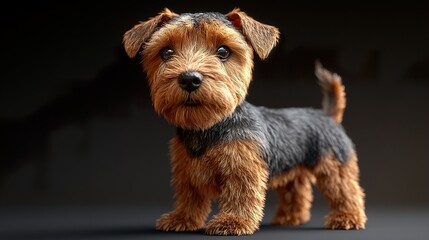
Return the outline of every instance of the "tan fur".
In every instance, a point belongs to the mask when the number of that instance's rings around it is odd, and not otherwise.
[[[280,202],[277,208],[277,212],[273,220],[273,224],[292,225],[298,225],[306,223],[310,218],[310,213],[311,203],[313,199],[311,184],[315,183],[328,201],[331,211],[325,219],[325,227],[332,229],[363,229],[367,220],[365,213],[364,199],[365,195],[359,184],[359,170],[357,162],[357,158],[354,153],[352,158],[345,163],[341,163],[330,155],[321,157],[316,166],[309,168],[297,166],[284,174],[273,177],[269,184],[278,194],[280,198]]]
[[[247,90],[251,80],[251,74],[253,66],[252,55],[252,49],[241,34],[212,20],[213,21],[200,23],[199,28],[194,28],[191,21],[188,27],[182,27],[178,32],[176,24],[167,24],[152,36],[152,41],[146,45],[143,57],[143,64],[148,76],[154,108],[158,113],[163,115],[170,123],[188,129],[206,129],[234,111],[236,106],[242,102],[247,94]],[[182,90],[176,81],[180,73],[191,70],[200,72],[204,77],[201,87],[196,91],[190,94]],[[226,63],[222,63],[215,55],[216,49],[221,43],[228,46],[233,53]],[[159,53],[164,46],[172,46],[178,54],[166,63],[159,58]],[[189,97],[203,104],[190,108],[182,105]]]
[[[278,194],[280,201],[277,208],[276,214],[273,220],[272,219],[273,224],[292,225],[292,226],[304,224],[304,223],[308,222],[311,216],[310,210],[313,198],[312,191],[312,185],[310,185],[316,181],[310,169],[302,167],[296,167],[281,175],[274,176],[270,182],[270,187]]]
[[[322,88],[323,94],[322,108],[327,115],[332,117],[336,122],[341,123],[343,118],[343,114],[346,106],[345,87],[342,83],[341,77],[335,73],[332,73],[323,67],[319,61],[316,61],[315,73],[319,80],[319,83]]]
[[[277,43],[279,36],[279,32],[277,28],[257,22],[238,9],[234,10],[227,14],[233,23],[242,33],[225,26],[214,19],[206,22],[202,22],[198,28],[194,28],[193,23],[190,18],[188,23],[183,26],[183,22],[179,23],[170,23],[166,21],[178,15],[166,9],[157,16],[135,26],[124,34],[124,46],[129,56],[133,58],[150,35],[151,40],[145,46],[143,57],[143,66],[148,76],[154,108],[158,113],[162,115],[171,123],[177,126],[188,129],[206,129],[234,111],[236,106],[242,102],[247,94],[247,90],[252,78],[253,60],[253,54],[252,47],[261,58],[266,58],[271,50]],[[174,81],[180,73],[187,70],[198,71],[204,76],[204,82],[199,90],[189,95],[181,90]],[[220,44],[227,45],[233,53],[230,59],[222,64],[213,53]],[[173,47],[179,54],[169,61],[165,62],[159,58],[159,53],[164,46]],[[189,98],[197,102],[206,103],[192,108],[184,107],[182,103]],[[179,31],[177,31],[178,24],[182,24]],[[154,32],[161,24],[163,27]]]
[[[160,13],[155,17],[149,20],[136,25],[131,29],[127,31],[124,35],[123,40],[124,47],[129,57],[133,58],[137,54],[144,42],[151,36],[155,29],[161,25],[165,22],[178,15],[170,11],[170,10],[166,8]]]
[[[239,11],[241,9],[237,8],[227,14],[227,16],[234,26],[241,30],[244,35],[245,35],[255,51],[261,59],[265,59],[271,51],[273,47],[277,44],[280,35],[279,30],[275,27],[261,23],[248,16],[245,12]]]
[[[171,142],[172,166],[172,183],[176,190],[174,211],[164,215],[157,221],[157,230],[174,231],[194,230],[204,227],[204,223],[210,210],[210,202],[214,197],[218,197],[219,212],[207,225],[207,233],[218,235],[237,235],[250,234],[259,228],[259,224],[263,216],[263,210],[267,185],[268,169],[266,164],[258,153],[253,150],[258,148],[255,143],[250,141],[236,141],[219,145],[212,148],[200,158],[189,158],[185,146],[175,137]]]
[[[364,198],[365,194],[359,184],[359,171],[356,154],[351,157],[353,158],[342,164],[331,156],[327,156],[320,161],[314,168],[313,172],[317,180],[317,187],[324,195],[328,202],[331,209],[330,213],[325,219],[325,227],[333,229],[363,229],[367,220],[365,213]]]
[[[210,171],[206,171],[209,167],[206,162],[200,161],[196,161],[189,157],[183,144],[176,138],[171,141],[170,147],[172,172],[172,184],[175,189],[175,204],[174,211],[163,215],[157,220],[156,227],[158,230],[171,231],[185,231],[196,230],[204,227],[206,219],[211,209],[211,201],[218,191],[214,181],[215,177],[214,172]]]

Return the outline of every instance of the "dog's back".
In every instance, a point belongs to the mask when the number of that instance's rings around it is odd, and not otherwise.
[[[346,134],[342,126],[335,122],[334,119],[328,116],[322,111],[317,109],[305,108],[270,109],[263,107],[255,107],[256,110],[260,112],[259,116],[265,123],[263,127],[263,131],[266,136],[262,145],[264,156],[269,166],[271,175],[276,175],[291,169],[297,165],[308,167],[314,166],[318,160],[331,153],[339,161],[344,162],[348,160],[354,151],[353,143]]]
[[[316,62],[315,74],[319,80],[323,95],[322,106],[322,110],[306,108],[271,109],[263,107],[258,107],[254,109],[261,114],[257,114],[261,121],[265,122],[263,129],[264,134],[267,135],[263,144],[263,149],[264,157],[269,165],[271,175],[275,175],[288,170],[297,165],[309,167],[314,165],[318,160],[324,158],[324,156],[331,155],[340,162],[344,162],[351,158],[354,153],[354,145],[340,124],[342,120],[346,102],[344,87],[340,76],[325,69],[318,60]]]

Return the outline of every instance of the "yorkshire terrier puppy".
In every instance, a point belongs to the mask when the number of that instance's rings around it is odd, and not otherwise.
[[[238,235],[251,234],[258,230],[263,214],[266,191],[270,188],[277,192],[280,200],[273,224],[297,225],[306,223],[310,218],[310,210],[312,199],[312,183],[316,185],[326,198],[331,209],[325,220],[325,227],[332,229],[363,229],[367,220],[364,209],[364,193],[359,183],[359,170],[354,145],[340,124],[346,104],[344,88],[340,76],[330,72],[317,63],[315,72],[323,91],[322,109],[298,108],[274,109],[253,105],[245,101],[252,75],[254,51],[262,60],[266,58],[278,41],[279,33],[277,28],[258,22],[239,9],[235,9],[227,14],[213,13],[191,13],[179,14],[165,9],[156,16],[136,25],[124,34],[123,42],[126,52],[132,58],[141,53],[143,67],[148,79],[154,110],[177,128],[177,134],[170,142],[172,173],[172,184],[175,190],[175,209],[157,219],[156,229],[167,231],[192,231],[205,228],[206,233],[212,235]],[[217,199],[219,212],[206,224],[213,199]]]

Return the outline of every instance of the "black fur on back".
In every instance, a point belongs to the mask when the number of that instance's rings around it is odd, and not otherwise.
[[[258,107],[246,102],[237,107],[233,114],[210,128],[205,130],[189,130],[178,128],[177,133],[179,138],[185,145],[190,156],[194,157],[198,157],[203,155],[207,149],[221,142],[223,143],[235,140],[252,140],[257,142],[260,148],[255,150],[260,152],[263,158],[268,164],[271,177],[284,172],[297,165],[308,166],[313,166],[321,157],[331,153],[338,161],[344,162],[348,160],[353,152],[354,146],[352,142],[346,134],[342,126],[335,121],[320,110],[307,108],[295,108],[271,109],[264,107]]]

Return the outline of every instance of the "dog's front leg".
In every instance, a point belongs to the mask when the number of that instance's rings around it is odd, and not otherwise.
[[[175,190],[175,208],[172,212],[164,214],[157,220],[156,227],[157,230],[168,231],[194,231],[202,228],[205,226],[205,222],[211,209],[211,200],[214,194],[214,189],[210,183],[210,175],[202,171],[203,165],[202,167],[203,162],[196,159],[193,159],[187,154],[185,146],[176,138],[174,138],[171,143],[171,149],[172,159],[171,163],[172,167],[172,183]]]
[[[195,231],[204,227],[205,225],[205,221],[210,211],[210,200],[204,195],[200,194],[196,191],[192,190],[192,188],[181,186],[183,187],[176,188],[176,192],[175,209],[171,212],[164,214],[157,220],[156,227],[157,230],[168,231]]]
[[[268,174],[267,165],[261,158],[256,144],[252,142],[240,140],[217,146],[217,166],[219,174],[218,177],[219,191],[220,191],[218,200],[219,208],[219,212],[207,225],[206,233],[212,235],[244,235],[253,233],[258,229],[263,216],[263,211],[265,200]]]

